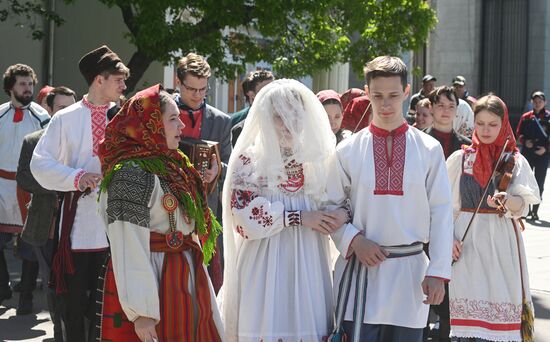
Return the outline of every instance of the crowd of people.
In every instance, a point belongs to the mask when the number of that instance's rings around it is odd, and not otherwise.
[[[56,341],[333,341],[422,341],[430,338],[442,341],[533,341],[534,315],[522,237],[522,218],[536,220],[548,163],[550,116],[543,91],[532,93],[533,110],[523,115],[515,133],[511,130],[507,105],[494,93],[475,99],[466,91],[466,78],[457,75],[449,85],[436,86],[436,77],[424,75],[421,91],[411,96],[409,113],[402,113],[411,91],[405,64],[398,57],[380,56],[364,64],[365,89],[352,88],[341,94],[329,88],[316,94],[297,80],[277,79],[268,69],[249,72],[241,83],[248,106],[231,116],[206,103],[212,69],[204,57],[190,52],[178,62],[175,93],[155,84],[124,100],[125,82],[131,72],[112,49],[104,45],[84,55],[77,64],[89,90],[80,98],[68,86],[42,87],[34,103],[35,72],[28,66],[16,63],[4,72],[4,90],[11,100],[0,106],[0,296],[0,304],[19,291],[17,315],[31,314],[38,273],[47,286],[45,290]],[[21,282],[11,283],[4,252],[12,244],[21,262]],[[206,168],[181,150],[187,146],[216,146],[206,154]],[[430,309],[439,317],[436,330],[428,319]]]

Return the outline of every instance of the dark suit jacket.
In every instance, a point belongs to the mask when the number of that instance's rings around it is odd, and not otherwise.
[[[35,246],[42,246],[47,242],[54,216],[57,209],[57,192],[45,189],[35,180],[30,170],[30,162],[32,158],[33,152],[40,138],[43,134],[45,130],[39,130],[25,136],[22,146],[16,176],[17,184],[26,191],[32,193],[32,198],[22,233],[22,239],[28,243]]]

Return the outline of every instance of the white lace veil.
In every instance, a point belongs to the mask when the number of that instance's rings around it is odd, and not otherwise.
[[[218,297],[228,339],[236,335],[238,311],[236,306],[238,298],[237,289],[236,259],[242,240],[235,238],[231,209],[231,197],[233,189],[250,190],[259,193],[271,193],[279,191],[278,185],[287,178],[284,167],[285,163],[293,159],[303,165],[304,181],[303,192],[318,206],[326,197],[326,189],[329,161],[335,152],[336,140],[331,128],[326,111],[313,92],[300,82],[288,79],[282,79],[273,82],[262,88],[255,98],[245,122],[242,132],[230,156],[222,197],[224,236],[224,284]],[[251,165],[244,172],[240,161],[241,155],[250,158]]]
[[[335,151],[335,137],[331,130],[327,115],[322,105],[311,90],[297,80],[282,79],[271,83],[263,88],[256,97],[245,122],[242,132],[231,155],[226,181],[227,188],[253,190],[261,190],[257,188],[261,183],[262,191],[277,191],[277,186],[286,179],[284,166],[291,158],[303,165],[305,182],[304,187],[305,194],[318,201],[324,199],[327,174],[328,159]],[[241,174],[232,168],[233,161],[242,155],[250,156],[254,175]]]

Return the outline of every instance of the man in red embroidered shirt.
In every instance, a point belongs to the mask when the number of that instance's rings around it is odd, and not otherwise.
[[[451,255],[453,235],[451,191],[441,145],[434,138],[408,125],[402,115],[403,102],[407,99],[410,87],[407,83],[407,67],[398,57],[383,56],[373,60],[365,65],[366,92],[372,104],[373,120],[369,126],[338,145],[335,164],[329,177],[328,198],[331,205],[342,205],[349,198],[353,219],[331,235],[341,255],[335,267],[335,289],[348,278],[342,276],[348,258],[354,255],[361,267],[353,270],[354,287],[347,303],[339,302],[337,307],[343,308],[343,329],[351,339],[359,341],[400,341],[421,342],[430,304],[440,304],[444,297],[444,282],[451,278]],[[429,242],[430,260],[423,254],[423,245]]]
[[[221,219],[220,191],[232,147],[231,142],[231,117],[206,103],[206,97],[208,90],[208,81],[211,74],[211,68],[203,56],[194,53],[190,53],[179,61],[177,69],[177,84],[180,90],[180,94],[174,97],[180,111],[180,118],[185,126],[182,132],[183,137],[219,142],[220,156],[216,156],[221,162],[221,177],[214,189],[208,196],[208,205],[216,216]],[[220,258],[221,253],[217,253],[211,262],[210,273],[216,293],[221,286],[222,281],[221,277]],[[205,171],[204,180],[207,183],[215,182],[218,174],[217,162],[212,159],[211,168]]]
[[[57,250],[52,263],[52,271],[56,292],[61,298],[63,310],[62,316],[68,341],[86,341],[86,317],[89,322],[90,331],[88,335],[88,341],[94,340],[97,279],[109,245],[106,236],[106,225],[98,211],[98,185],[101,180],[101,167],[98,155],[98,144],[104,137],[108,110],[126,89],[125,81],[129,75],[129,71],[117,54],[112,51],[106,46],[102,46],[84,55],[78,65],[81,73],[89,86],[88,92],[83,99],[56,113],[34,151],[30,166],[33,176],[43,188],[63,192],[64,196],[59,233],[60,238]]]

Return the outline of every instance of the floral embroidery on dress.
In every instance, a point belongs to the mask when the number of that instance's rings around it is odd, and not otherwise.
[[[264,206],[260,204],[259,208],[258,206],[252,208],[251,212],[251,216],[249,217],[251,220],[255,220],[256,222],[264,227],[272,226],[273,224],[273,217],[268,212],[264,210]]]
[[[278,188],[284,192],[290,193],[294,193],[298,191],[303,188],[304,182],[304,177],[303,168],[302,164],[297,163],[294,159],[285,165],[286,175],[287,173],[287,179],[283,182],[278,185]]]
[[[252,191],[240,190],[233,190],[232,194],[231,203],[231,208],[238,209],[242,209],[249,205],[252,200],[258,196],[253,192]]]
[[[485,300],[479,300],[464,298],[458,298],[456,299],[451,299],[449,304],[451,316],[454,319],[462,319],[495,323],[516,323],[521,321],[522,305],[508,302],[492,302]]]

